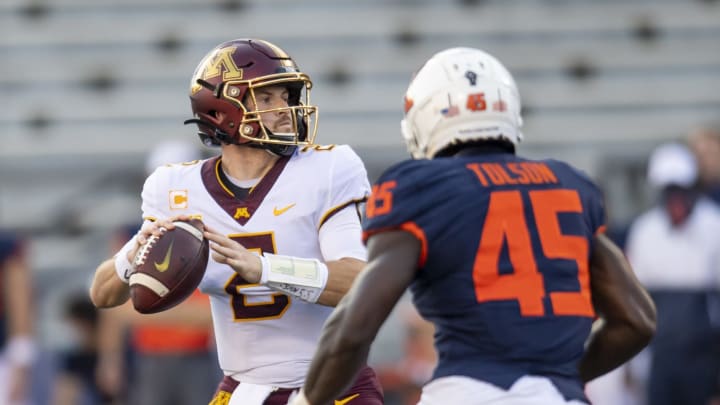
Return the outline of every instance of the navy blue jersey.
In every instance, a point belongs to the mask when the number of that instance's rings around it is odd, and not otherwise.
[[[0,349],[3,348],[7,340],[7,316],[4,304],[5,297],[3,297],[5,276],[4,272],[6,263],[9,259],[20,251],[20,241],[8,233],[0,232]]]
[[[374,186],[363,224],[365,240],[378,232],[403,229],[415,235],[423,245],[417,273],[411,287],[414,302],[420,313],[436,326],[435,344],[439,354],[439,362],[433,378],[455,375],[467,376],[486,381],[507,389],[523,375],[540,375],[550,378],[567,399],[585,399],[577,367],[595,315],[591,302],[589,279],[589,262],[593,236],[604,227],[605,215],[600,191],[587,177],[563,162],[551,160],[533,161],[510,154],[487,154],[459,157],[405,161],[386,171]]]

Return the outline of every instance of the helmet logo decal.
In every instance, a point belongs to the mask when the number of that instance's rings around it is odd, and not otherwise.
[[[464,76],[469,80],[470,84],[470,85],[475,86],[477,82],[477,75],[475,72],[471,71],[467,71]]]
[[[222,74],[223,80],[238,80],[243,78],[243,70],[237,66],[231,55],[236,51],[236,47],[228,47],[218,50],[215,54],[208,56],[209,61],[200,65],[205,67],[197,71],[192,81],[191,93],[195,94],[203,87],[197,83],[198,79],[206,80],[218,77]]]
[[[445,117],[448,118],[453,117],[459,114],[459,109],[457,105],[452,104],[451,96],[448,92],[448,107],[441,110],[441,114]]]
[[[473,94],[469,94],[467,100],[466,104],[466,108],[471,111],[485,111],[487,108],[487,101],[485,97],[485,93],[475,93]]]
[[[502,95],[500,90],[498,89],[497,94],[498,92],[498,101],[494,102],[492,106],[493,111],[502,112],[508,111],[507,110],[507,103],[503,100]]]
[[[414,103],[413,99],[409,98],[407,95],[404,98],[404,111],[407,115],[407,113],[412,107]]]

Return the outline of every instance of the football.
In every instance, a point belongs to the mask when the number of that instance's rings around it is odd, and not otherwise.
[[[209,242],[203,237],[204,224],[198,219],[192,219],[188,221],[174,221],[175,228],[167,231],[159,237],[151,236],[138,252],[134,260],[135,271],[130,276],[129,280],[131,300],[135,309],[140,313],[147,314],[160,312],[174,307],[189,297],[198,286],[205,272],[209,255]]]

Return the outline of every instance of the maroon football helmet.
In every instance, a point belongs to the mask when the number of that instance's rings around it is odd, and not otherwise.
[[[310,104],[310,92],[312,83],[308,75],[300,72],[292,58],[280,48],[266,41],[254,39],[237,39],[219,44],[204,57],[196,69],[190,85],[190,99],[194,117],[184,122],[197,124],[202,141],[207,145],[234,144],[264,148],[280,155],[291,155],[297,146],[312,145],[317,131],[318,108]],[[254,92],[261,86],[287,86],[289,95],[287,107],[264,110],[248,110],[246,100],[256,101]],[[261,114],[286,109],[292,118],[294,131],[290,133],[272,133],[263,123]]]

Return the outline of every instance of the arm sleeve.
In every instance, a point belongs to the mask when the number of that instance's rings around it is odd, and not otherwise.
[[[329,178],[328,192],[325,200],[323,204],[322,214],[318,226],[321,229],[326,222],[335,215],[348,207],[360,202],[365,201],[370,192],[370,188],[365,167],[361,160],[349,146],[339,146],[334,153],[334,157]]]
[[[351,204],[338,212],[326,221],[324,225],[320,228],[319,235],[320,248],[325,262],[329,261],[338,260],[342,258],[353,258],[366,261],[366,250],[361,238],[362,231],[360,220],[357,209],[357,204]]]

